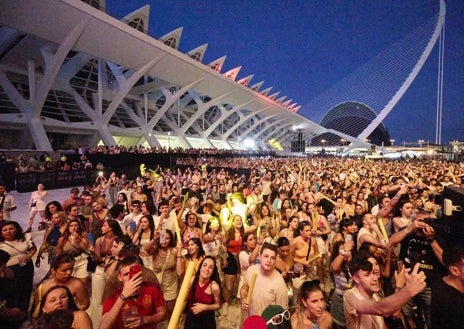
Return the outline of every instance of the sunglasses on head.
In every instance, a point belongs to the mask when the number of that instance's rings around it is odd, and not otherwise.
[[[278,325],[280,324],[285,320],[283,319],[288,320],[290,319],[290,312],[287,310],[285,310],[285,311],[279,314],[274,315],[271,319],[266,322],[266,325],[272,324],[273,325]]]
[[[304,289],[308,289],[315,286],[319,286],[320,285],[320,281],[317,279],[309,281],[305,281],[302,285],[301,289],[303,290]]]

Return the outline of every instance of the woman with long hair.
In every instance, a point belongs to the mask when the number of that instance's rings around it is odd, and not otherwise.
[[[285,237],[280,237],[277,241],[277,254],[275,266],[276,270],[278,270],[286,281],[292,277],[291,273],[293,268],[294,262],[292,255],[290,253],[290,240]]]
[[[202,241],[198,238],[195,237],[190,239],[187,243],[187,255],[186,253],[185,258],[182,274],[183,275],[185,270],[188,266],[190,262],[194,262],[195,264],[195,271],[197,271],[199,266],[199,264],[204,257],[205,256],[205,252],[202,246]]]
[[[187,307],[187,314],[184,329],[216,329],[215,311],[221,307],[221,284],[217,267],[214,258],[206,256],[201,262],[198,270],[193,280]]]
[[[183,229],[182,227],[180,228],[184,230],[181,234],[182,238],[182,243],[185,249],[186,248],[187,248],[188,241],[193,238],[197,238],[202,241],[203,234],[202,227],[197,214],[192,212],[189,212],[186,216],[186,221],[187,225]],[[179,221],[180,224],[183,221]]]
[[[117,204],[119,204],[123,206],[124,208],[124,212],[126,216],[130,211],[129,206],[129,204],[127,194],[123,192],[119,192],[117,196]]]
[[[216,259],[217,266],[221,266],[220,257],[225,255],[222,247],[224,241],[224,237],[221,232],[221,227],[219,219],[215,217],[211,217],[207,222],[205,232],[203,236],[203,248],[207,256],[211,256]]]
[[[106,258],[111,257],[111,249],[116,238],[121,238],[123,233],[119,224],[116,220],[111,219],[104,222],[101,229],[102,235],[95,241],[95,248],[93,248],[93,260],[98,262],[95,271],[92,275],[92,287],[91,306],[89,312],[95,326],[98,326],[101,318],[102,310],[102,298],[107,278],[105,271],[105,264],[107,264]]]
[[[149,215],[153,216],[157,215],[157,210],[156,206],[153,202],[153,201],[148,200],[141,203],[141,213],[144,215]]]
[[[299,219],[299,221],[311,221],[311,219],[310,215],[307,210],[308,202],[302,202],[300,207],[300,211],[297,212],[297,215]]]
[[[39,268],[43,252],[48,252],[48,263],[52,265],[56,256],[57,247],[59,238],[63,235],[66,230],[66,219],[67,217],[65,211],[56,211],[51,216],[51,224],[53,225],[48,226],[47,230],[45,231],[43,240],[39,249],[36,261],[36,266]]]
[[[288,227],[282,229],[279,233],[279,237],[285,237],[289,240],[291,241],[295,236],[297,231],[298,231],[299,220],[297,216],[293,216],[288,219]]]
[[[160,188],[160,189],[156,195],[156,202],[154,203],[158,204],[162,201],[169,201],[170,196],[172,195],[170,189],[168,185],[162,185]]]
[[[352,194],[350,194],[346,200],[345,207],[344,205],[345,214],[350,217],[353,217],[355,213],[355,205],[357,204],[357,200],[356,195]]]
[[[362,205],[363,209],[365,209],[366,211],[370,208],[368,208],[368,204],[365,198],[365,196],[363,192],[362,191],[358,191],[356,198],[356,203]]]
[[[111,205],[113,205],[118,202],[118,198],[117,198],[119,179],[115,172],[111,172],[111,173],[106,184],[103,185],[108,188],[108,192],[110,199]]]
[[[4,221],[0,226],[1,233],[0,238],[0,249],[8,253],[11,256],[5,265],[14,272],[14,284],[17,288],[18,301],[22,301],[29,300],[33,285],[33,281],[34,267],[32,263],[32,257],[38,251],[29,232],[24,235],[21,227],[16,221]]]
[[[281,226],[282,227],[286,227],[288,226],[289,218],[294,215],[294,211],[292,207],[291,200],[288,198],[284,198],[281,203],[281,205],[280,209],[277,213],[279,217],[279,222]]]
[[[69,221],[62,236],[58,239],[57,248],[57,255],[65,253],[71,254],[74,258],[75,261],[73,269],[72,276],[78,278],[86,285],[88,280],[88,274],[87,267],[88,261],[86,252],[90,245],[87,235],[80,221],[76,219]]]
[[[52,316],[52,314],[61,310],[71,310],[73,319],[70,326],[66,328],[92,329],[92,322],[88,314],[84,311],[79,309],[74,301],[72,294],[66,286],[62,285],[56,285],[45,292],[40,304],[39,318],[36,322],[36,325],[44,325],[48,328],[57,328]]]
[[[177,247],[176,239],[172,231],[168,230],[162,231],[160,233],[160,238],[156,239],[156,243],[154,247],[153,262],[153,270],[157,278],[163,292],[163,296],[166,302],[166,306],[169,317],[174,307],[178,292],[178,276],[182,275],[182,263],[181,265],[182,256],[176,256],[180,254],[181,246]]]
[[[37,317],[40,313],[40,308],[36,307],[43,304],[43,298],[45,297],[45,293],[53,287],[60,285],[66,286],[69,290],[73,300],[79,309],[86,310],[90,304],[87,289],[80,279],[76,278],[71,275],[75,263],[74,258],[71,254],[63,253],[65,254],[58,255],[55,260],[50,269],[51,277],[38,285],[34,295],[33,310],[33,317]]]
[[[245,233],[243,236],[243,243],[242,250],[239,254],[240,278],[237,291],[237,298],[240,298],[240,291],[245,281],[247,271],[250,266],[254,265],[259,263],[259,254],[260,246],[264,243],[265,235],[261,235],[258,239],[254,233]],[[242,317],[241,322],[243,322],[246,312],[241,312]]]
[[[346,290],[353,288],[353,280],[350,272],[348,266],[352,258],[352,251],[354,247],[354,243],[353,240],[345,242],[344,240],[338,240],[333,245],[331,256],[331,267],[334,283],[334,290],[330,297],[330,312],[333,318],[334,328],[346,328],[346,320],[344,314],[343,296]]]
[[[223,305],[222,315],[227,315],[229,298],[231,297],[240,277],[240,271],[238,257],[243,245],[243,239],[245,232],[241,215],[234,215],[233,220],[233,225],[229,229],[226,234],[227,259],[223,261],[223,271],[225,280],[224,293],[224,297],[225,301]]]
[[[395,233],[407,226],[412,222],[412,216],[414,211],[414,207],[412,203],[407,199],[403,199],[398,202],[398,203],[395,208],[392,221],[393,225],[393,229]]]
[[[51,218],[53,214],[59,211],[64,211],[63,207],[62,206],[58,201],[54,200],[50,202],[45,206],[45,217],[47,221],[51,221]]]
[[[93,211],[91,216],[90,225],[90,232],[95,243],[96,243],[97,239],[101,237],[103,233],[102,232],[102,227],[106,220],[111,218],[107,204],[106,200],[102,197],[99,197],[93,201],[92,205]]]
[[[134,235],[132,242],[140,247],[140,251],[139,255],[143,262],[143,265],[147,268],[153,270],[153,259],[150,251],[154,244],[155,230],[155,226],[153,218],[151,215],[145,215],[140,218],[139,225],[138,229]]]
[[[311,281],[305,281],[302,285],[298,297],[298,302],[295,313],[291,317],[292,328],[307,329],[312,329],[316,328],[325,329],[331,329],[333,320],[331,314],[325,310],[326,304],[323,291],[319,286],[319,280],[315,280]]]
[[[268,239],[265,240],[273,239],[277,234],[278,233],[276,220],[272,217],[273,215],[271,210],[268,204],[264,203],[263,203],[257,208],[259,209],[258,214],[258,224],[260,228],[261,226],[261,231],[265,230],[268,234]]]

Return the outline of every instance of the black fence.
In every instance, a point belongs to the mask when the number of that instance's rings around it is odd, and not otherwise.
[[[122,173],[126,173],[129,178],[134,178],[140,175],[140,165],[144,164],[147,169],[155,170],[157,168],[178,168],[185,169],[189,165],[176,165],[178,159],[204,157],[222,157],[226,156],[230,158],[236,157],[263,155],[261,154],[201,154],[179,153],[156,153],[138,154],[124,153],[111,155],[102,153],[88,154],[87,157],[93,164],[93,168],[86,170],[76,170],[62,171],[58,170],[48,171],[37,171],[22,173],[15,173],[15,164],[9,163],[0,165],[0,178],[5,184],[8,190],[16,190],[21,193],[34,191],[39,183],[43,183],[48,190],[61,188],[82,186],[94,183],[100,170],[107,178],[113,170],[118,176]],[[67,163],[72,164],[75,162],[80,162],[80,154],[67,154]],[[227,170],[232,174],[248,174],[250,170],[242,168],[231,168]],[[97,169],[97,164],[101,164],[104,169]],[[214,168],[208,167],[209,171]],[[222,168],[215,168],[219,170]]]
[[[92,182],[95,180],[96,174],[93,170],[75,170],[71,171],[54,171],[38,172],[20,173],[16,174],[16,190],[21,193],[33,191],[37,189],[37,185],[41,183],[45,185],[46,189],[57,189],[61,188],[83,186]]]

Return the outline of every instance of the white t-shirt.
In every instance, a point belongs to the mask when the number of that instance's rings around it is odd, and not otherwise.
[[[256,265],[253,265],[248,268],[245,278],[245,282],[250,282],[253,274],[255,271],[257,273],[257,277],[252,294],[248,315],[261,315],[265,308],[270,305],[279,305],[288,310],[288,290],[284,280],[278,271],[274,269],[272,273],[266,276],[262,275],[260,270],[261,264]]]

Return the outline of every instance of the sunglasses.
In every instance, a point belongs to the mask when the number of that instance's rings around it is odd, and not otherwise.
[[[288,320],[290,319],[290,312],[287,310],[285,310],[285,311],[279,314],[274,315],[271,319],[266,322],[266,325],[272,324],[273,325],[278,325],[280,324],[285,320],[283,319]]]

